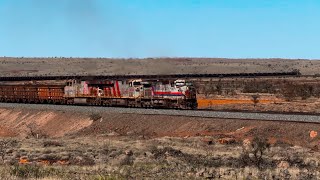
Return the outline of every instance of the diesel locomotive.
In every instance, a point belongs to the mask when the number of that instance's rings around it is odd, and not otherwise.
[[[168,80],[146,80],[142,79],[122,80],[83,80],[71,79],[59,84],[47,82],[46,83],[39,81],[35,82],[15,83],[4,83],[0,84],[0,102],[33,103],[63,104],[74,105],[85,105],[108,106],[137,107],[152,108],[197,109],[197,104],[196,91],[193,83],[184,79]]]

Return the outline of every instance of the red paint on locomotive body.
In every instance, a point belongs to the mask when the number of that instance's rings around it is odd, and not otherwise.
[[[116,97],[117,96],[115,87],[114,86],[114,82],[112,88],[111,86],[113,95],[111,96]]]
[[[119,86],[119,84],[117,80],[114,82],[116,82],[116,86],[117,94],[118,97],[121,97]]]

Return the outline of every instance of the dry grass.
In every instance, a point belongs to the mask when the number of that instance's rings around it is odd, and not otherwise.
[[[273,146],[269,149],[264,151],[260,168],[254,164],[247,164],[240,158],[243,152],[243,148],[241,144],[237,144],[223,145],[218,143],[218,139],[213,138],[214,142],[212,145],[204,144],[201,137],[179,138],[166,137],[147,140],[126,137],[108,138],[99,138],[88,137],[84,138],[61,138],[53,140],[49,139],[43,140],[35,139],[17,140],[22,145],[18,147],[13,147],[7,153],[5,157],[7,161],[0,166],[0,179],[17,179],[21,178],[32,179],[72,179],[76,178],[87,179],[126,179],[131,178],[138,179],[162,177],[168,179],[205,178],[240,179],[249,178],[270,179],[273,177],[283,178],[288,177],[295,179],[312,177],[316,178],[320,178],[319,173],[320,168],[319,164],[320,154],[301,147],[283,146]],[[40,161],[43,157],[47,158],[54,157],[59,161],[63,157],[67,163],[63,165],[56,162],[45,164]],[[58,141],[65,145],[58,147],[53,146],[43,147],[43,143],[48,141]],[[28,163],[18,164],[20,155],[29,160]],[[248,155],[252,157],[254,151],[250,151]]]

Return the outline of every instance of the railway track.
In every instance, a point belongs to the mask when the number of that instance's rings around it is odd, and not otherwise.
[[[238,112],[216,111],[192,110],[181,110],[159,109],[153,109],[131,108],[110,107],[82,106],[74,106],[60,105],[38,104],[28,104],[6,103],[0,103],[0,108],[14,108],[31,109],[44,110],[67,111],[81,112],[92,113],[106,113],[104,112],[113,113],[135,114],[152,115],[161,115],[178,116],[195,117],[208,118],[231,119],[259,120],[268,121],[275,121],[292,122],[315,123],[320,123],[320,115],[296,114],[284,114],[249,112]]]

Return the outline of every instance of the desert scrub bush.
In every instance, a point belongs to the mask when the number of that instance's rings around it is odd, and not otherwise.
[[[211,81],[213,80],[211,78],[210,81],[205,84],[201,86],[200,86],[198,91],[202,91],[197,93],[202,93],[206,96],[204,97],[209,97],[210,95],[214,95],[216,94],[221,95],[223,91],[224,87],[222,85],[221,80],[220,78],[218,82]]]
[[[10,175],[22,178],[41,178],[58,175],[60,172],[57,170],[53,168],[44,168],[38,165],[33,165],[29,164],[23,165],[17,165],[19,164],[12,166],[10,171]]]
[[[313,91],[314,89],[312,85],[303,84],[303,85],[298,86],[298,95],[303,99],[301,100],[305,100],[311,97],[312,95],[313,97]]]
[[[265,138],[255,137],[250,144],[249,147],[243,147],[243,151],[239,158],[241,166],[247,166],[254,165],[258,168],[261,169],[264,162],[264,155],[267,149],[268,150],[270,147],[270,145]]]
[[[28,124],[27,127],[29,130],[28,138],[30,135],[31,137],[39,139],[40,138],[48,138],[48,135],[41,130],[38,129],[36,124]]]
[[[175,156],[173,157],[181,156],[184,154],[179,150],[174,149],[170,147],[166,147],[162,148],[152,147],[151,152],[157,160],[158,159],[168,155]]]
[[[260,95],[258,94],[250,96],[252,97],[252,101],[253,101],[255,107],[259,102],[260,100]]]
[[[268,82],[262,81],[264,82],[258,82],[254,80],[255,81],[246,83],[244,87],[243,88],[243,93],[275,93],[276,91],[276,89],[274,85]]]
[[[100,120],[102,117],[99,113],[93,113],[89,115],[90,119],[94,121]]]
[[[281,92],[286,101],[290,101],[295,100],[295,99],[300,97],[303,100],[305,100],[313,96],[315,97],[319,97],[320,96],[320,92],[319,88],[309,84],[300,84],[288,83],[281,89],[280,94]]]
[[[80,166],[91,166],[95,165],[95,162],[93,158],[88,156],[84,156],[86,155],[82,156],[78,156],[72,157],[70,159],[70,164],[72,164]]]
[[[294,153],[290,155],[286,155],[288,156],[283,159],[288,162],[291,166],[300,168],[301,169],[305,168],[309,169],[311,168],[307,165],[309,164],[306,164],[304,160],[306,158],[302,155],[297,153]]]
[[[105,174],[107,175],[103,174],[100,174],[96,175],[90,178],[90,179],[97,180],[123,180],[128,178],[125,178],[119,175],[115,174],[114,175],[112,174]]]
[[[64,145],[60,142],[51,140],[47,140],[43,142],[43,146],[46,147],[61,147]]]
[[[1,139],[0,142],[0,156],[2,161],[3,161],[6,154],[7,149],[17,147],[19,144],[17,140],[13,139]]]
[[[186,153],[183,153],[182,151],[171,148],[173,147],[156,148],[156,147],[150,151],[153,155],[155,159],[159,162],[162,160],[166,159],[167,156],[170,156],[176,158],[185,163],[188,165],[195,167],[213,167],[230,166],[234,166],[234,162],[237,160],[232,158],[224,159],[221,157],[210,157],[203,155],[198,155],[200,154],[195,155]]]

